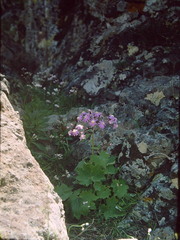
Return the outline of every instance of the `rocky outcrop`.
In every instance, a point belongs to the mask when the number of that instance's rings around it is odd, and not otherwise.
[[[20,71],[22,67],[33,73],[33,77],[25,78],[28,82],[41,83],[43,87],[55,85],[61,92],[62,88],[67,93],[75,87],[80,100],[84,100],[88,103],[95,105],[95,110],[102,111],[108,114],[114,114],[119,120],[119,128],[113,132],[104,131],[97,136],[97,145],[101,145],[118,158],[117,167],[121,167],[120,176],[125,179],[130,187],[141,193],[141,199],[124,220],[118,224],[119,230],[129,229],[129,234],[134,234],[134,227],[139,228],[136,234],[139,240],[144,240],[149,226],[153,229],[150,240],[174,240],[177,211],[178,171],[178,123],[179,119],[178,112],[180,62],[179,55],[179,1],[155,0],[140,1],[124,0],[89,0],[79,1],[63,0],[59,1],[55,0],[49,1],[28,1],[23,5],[21,1],[4,3],[2,15],[4,37],[2,47],[3,63],[3,71],[11,75]],[[83,109],[74,109],[65,116],[54,115],[49,117],[49,129],[53,130],[53,125],[58,125],[59,120],[63,120],[65,123],[73,121]],[[84,154],[88,154],[89,147],[80,143],[74,147],[74,158],[78,162]],[[12,6],[16,4],[16,11],[12,11]],[[55,82],[50,74],[56,74]],[[14,24],[10,27],[10,22],[15,19]]]
[[[129,229],[129,234],[134,234],[133,229],[136,225],[138,230],[136,237],[141,240],[146,238],[148,226],[153,228],[150,239],[155,240],[159,239],[174,240],[177,212],[178,172],[178,125],[179,117],[178,113],[179,85],[179,48],[177,39],[179,35],[177,25],[179,8],[176,3],[172,4],[167,1],[149,1],[144,6],[144,12],[137,10],[128,13],[125,9],[117,15],[117,1],[113,1],[114,6],[110,17],[110,8],[108,8],[108,1],[84,1],[88,15],[84,16],[79,8],[79,13],[75,15],[68,32],[60,44],[58,59],[54,66],[55,70],[66,84],[66,90],[77,87],[79,95],[83,91],[83,97],[91,103],[96,102],[95,110],[114,115],[119,119],[119,128],[114,132],[104,131],[96,135],[97,143],[118,157],[117,167],[121,167],[120,176],[127,181],[128,185],[141,193],[140,201],[133,209],[129,216],[119,223],[119,230],[123,231]],[[77,143],[74,147],[74,158],[77,162],[88,154],[88,144]],[[56,116],[59,121],[70,122],[75,119],[79,110],[73,110],[65,116]],[[74,38],[78,44],[74,45]],[[85,20],[90,24],[84,24]]]
[[[54,191],[52,185],[49,180],[45,175],[27,147],[23,127],[18,113],[13,108],[7,97],[8,91],[5,78],[2,76],[3,81],[1,81],[1,112],[2,110],[1,119],[1,149],[0,172],[0,239],[35,240],[51,239],[68,240],[68,238],[65,223],[64,211],[61,199]]]
[[[178,107],[177,101],[179,92],[179,76],[163,76],[159,77],[155,77],[151,82],[139,80],[132,86],[121,91],[121,99],[118,104],[112,101],[105,104],[100,104],[93,109],[108,114],[114,114],[119,120],[119,125],[117,129],[113,131],[104,129],[104,130],[95,134],[95,139],[96,145],[101,147],[117,156],[116,166],[120,169],[119,173],[119,177],[124,178],[130,187],[140,193],[140,198],[137,204],[123,221],[119,222],[118,226],[120,231],[127,231],[129,228],[129,234],[134,234],[134,228],[138,229],[136,237],[141,240],[145,239],[148,230],[148,226],[153,229],[151,233],[151,240],[156,240],[159,238],[165,240],[175,240],[174,236],[177,220],[177,204],[178,182]],[[59,122],[70,122],[75,124],[77,116],[83,111],[88,110],[83,108],[73,109],[66,115],[55,115],[49,116],[48,128],[51,129],[58,126]],[[88,142],[80,142],[73,144],[73,157],[75,166],[81,159],[91,155]],[[149,92],[153,85],[154,91]],[[171,80],[174,84],[172,89]]]

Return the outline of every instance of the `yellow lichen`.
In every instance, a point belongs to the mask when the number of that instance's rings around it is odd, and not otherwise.
[[[150,101],[152,101],[150,102],[157,106],[160,104],[161,99],[165,97],[165,96],[162,91],[158,91],[153,93],[147,94],[148,95],[144,98],[146,99]]]

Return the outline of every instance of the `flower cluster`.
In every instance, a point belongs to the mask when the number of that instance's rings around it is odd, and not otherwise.
[[[82,229],[82,231],[84,231],[86,226],[89,226],[89,223],[84,223],[80,225]]]
[[[114,129],[118,127],[117,118],[116,118],[112,115],[107,116],[109,117],[104,117],[102,113],[100,112],[95,112],[91,110],[87,111],[89,112],[82,112],[77,118],[78,123],[75,127],[74,129],[68,131],[69,136],[79,136],[80,140],[84,139],[86,138],[85,131],[86,130],[92,128],[97,128],[104,129],[108,124],[113,126]]]
[[[32,135],[32,139],[35,140],[39,140],[37,135],[35,133]]]

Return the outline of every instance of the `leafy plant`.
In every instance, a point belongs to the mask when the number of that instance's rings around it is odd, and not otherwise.
[[[123,218],[137,201],[135,196],[128,193],[128,187],[124,180],[118,178],[119,169],[117,169],[115,157],[101,150],[100,146],[97,147],[95,143],[95,131],[99,130],[102,131],[107,125],[117,128],[117,119],[112,115],[105,117],[100,113],[91,111],[80,114],[77,120],[78,122],[74,129],[67,129],[67,123],[60,123],[57,128],[50,131],[45,131],[47,122],[46,117],[52,114],[64,114],[72,107],[79,105],[79,100],[75,94],[68,95],[64,94],[54,83],[45,89],[29,86],[21,87],[21,103],[23,110],[23,121],[28,145],[36,159],[40,163],[41,167],[55,186],[55,190],[59,193],[64,202],[66,210],[66,215],[71,207],[73,217],[76,219],[82,219],[82,217],[91,222],[88,216],[91,212],[91,218],[95,220],[96,227],[93,226],[93,223],[83,230],[84,224],[77,222],[69,226],[70,237],[73,236],[72,239],[81,239],[78,237],[87,233],[87,238],[91,238],[92,234],[98,240],[103,239],[107,236],[116,238],[123,235],[117,228],[116,217]],[[78,138],[82,141],[87,138],[91,146],[92,154],[88,158],[81,160],[76,167],[74,172],[68,172],[70,162],[73,162],[71,146],[72,137]],[[109,229],[110,222],[114,226]],[[111,218],[114,218],[112,223]]]
[[[25,130],[26,130],[26,135],[27,141],[29,145],[34,144],[36,144],[37,137],[40,140],[47,140],[47,136],[46,131],[45,129],[47,125],[47,121],[46,117],[52,114],[52,110],[46,106],[45,102],[44,102],[40,99],[37,97],[36,96],[33,100],[25,105],[24,106],[23,122]]]
[[[56,190],[64,201],[68,199],[71,206],[74,217],[78,219],[82,216],[87,216],[91,210],[95,210],[106,219],[119,216],[121,212],[119,204],[121,200],[127,193],[128,187],[124,180],[120,179],[114,179],[114,175],[119,171],[115,166],[115,158],[111,156],[105,152],[100,152],[100,154],[92,155],[88,161],[80,161],[78,165],[75,170],[76,172],[75,183],[74,188],[78,188],[75,190],[65,184],[63,184],[57,187]]]
[[[57,191],[64,201],[66,201],[70,204],[73,216],[77,219],[79,219],[83,216],[87,216],[90,211],[95,211],[106,219],[117,217],[121,214],[121,208],[120,203],[123,197],[127,195],[128,186],[123,179],[119,179],[115,177],[119,170],[115,165],[116,161],[115,157],[111,155],[104,151],[102,151],[95,153],[96,147],[95,148],[94,134],[95,130],[99,129],[103,130],[107,125],[112,125],[114,129],[118,127],[117,120],[113,115],[107,116],[109,117],[104,117],[102,113],[90,111],[88,112],[84,112],[79,115],[77,119],[79,123],[72,129],[68,132],[70,136],[79,136],[80,140],[87,138],[89,138],[90,143],[92,151],[92,153],[90,157],[79,162],[75,169],[76,177],[72,188],[65,184],[62,184],[56,187],[56,191]]]

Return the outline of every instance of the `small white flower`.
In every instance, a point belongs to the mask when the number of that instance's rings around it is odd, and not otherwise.
[[[58,108],[61,107],[57,104],[53,105]]]
[[[55,180],[59,180],[59,178],[56,174],[54,177]]]
[[[81,140],[86,139],[86,135],[82,134],[81,134],[79,139]]]
[[[69,178],[71,177],[70,172],[69,174],[68,170],[66,170],[66,177]]]
[[[34,83],[32,84],[36,87],[41,87],[43,86],[39,83]]]
[[[63,155],[61,154],[55,154],[55,157],[60,160],[61,159],[63,158]]]
[[[37,140],[38,140],[38,138],[36,134],[33,134],[32,137],[32,139]]]
[[[81,224],[81,227],[88,226],[89,226],[89,223],[85,223]]]
[[[85,127],[83,125],[79,124],[75,127],[75,128],[79,130],[81,130]]]

